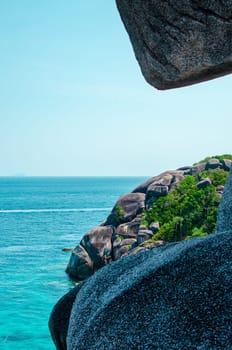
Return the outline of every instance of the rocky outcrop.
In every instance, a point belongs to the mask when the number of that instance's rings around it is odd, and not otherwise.
[[[192,167],[183,167],[189,170],[187,173],[185,170],[180,169],[172,171],[167,171],[157,176],[155,176],[149,179],[135,188],[132,193],[143,193],[148,194],[149,192],[149,188],[152,189],[155,185],[164,186],[168,186],[169,189],[172,184],[179,183],[182,178],[183,180],[184,175],[188,174],[190,173],[190,169],[194,168]]]
[[[211,180],[208,178],[201,178],[201,174],[207,170],[222,169],[226,171],[231,167],[231,161],[226,159],[220,160],[216,158],[212,158],[207,161],[191,166],[183,167],[177,170],[170,170],[163,173],[148,180],[134,189],[131,193],[121,196],[115,205],[105,222],[100,226],[95,228],[83,236],[82,240],[72,252],[66,271],[73,279],[80,281],[90,276],[100,268],[124,256],[132,255],[135,252],[153,249],[155,245],[153,244],[149,247],[146,243],[159,229],[159,222],[151,223],[149,227],[144,227],[141,222],[141,215],[145,209],[149,209],[159,197],[167,195],[170,191],[174,190],[185,176],[190,175],[198,175],[199,179],[198,188],[203,189],[211,185]],[[218,186],[217,191],[220,196],[222,196],[223,186]],[[161,241],[158,245],[166,243]]]
[[[50,317],[49,326],[54,343],[59,350],[90,350],[105,349],[109,350],[140,349],[203,349],[207,350],[216,349],[232,349],[232,333],[231,322],[232,306],[231,283],[232,255],[232,169],[220,205],[217,223],[218,234],[172,244],[158,248],[159,242],[155,242],[155,249],[151,248],[147,251],[139,253],[139,246],[135,249],[131,255],[106,266],[66,294],[55,306]]]
[[[218,77],[232,72],[232,0],[226,1],[187,0],[183,1],[167,0],[160,1],[154,0],[116,0],[121,17],[128,32],[135,54],[145,78],[150,84],[159,89],[168,89],[192,84]]]

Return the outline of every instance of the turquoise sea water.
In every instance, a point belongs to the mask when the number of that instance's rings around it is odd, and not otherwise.
[[[73,248],[79,241],[83,234],[95,226],[103,222],[120,195],[131,191],[146,178],[110,177],[96,178],[90,177],[80,178],[76,177],[66,178],[53,177],[47,178],[15,178],[2,178],[0,180],[0,321],[0,350],[23,350],[27,349],[44,350],[55,348],[50,338],[47,324],[50,312],[56,301],[72,287],[72,283],[68,278],[64,271],[69,258],[69,253],[62,252],[62,248],[67,247]]]

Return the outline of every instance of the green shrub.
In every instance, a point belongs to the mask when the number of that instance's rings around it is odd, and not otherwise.
[[[213,169],[209,170],[208,171],[208,176],[211,180],[213,185],[215,186],[222,185],[224,186],[227,179],[228,173],[222,169],[218,169],[212,170]]]
[[[210,177],[213,185],[200,190],[197,186],[199,180],[198,175],[194,176],[186,176],[180,183],[175,190],[169,192],[167,196],[161,197],[155,201],[151,209],[144,212],[143,219],[143,224],[149,225],[152,222],[159,222],[160,226],[160,229],[149,241],[163,240],[169,242],[179,241],[184,239],[188,239],[193,237],[206,235],[215,231],[217,211],[220,198],[216,191],[216,186],[220,185],[224,185],[228,172],[216,169],[215,170],[211,169],[205,173],[206,177]]]
[[[122,241],[125,239],[125,236],[119,234],[118,237],[119,240]]]
[[[118,205],[115,207],[118,219],[122,219],[125,214],[125,212],[123,208],[119,205]]]
[[[188,236],[187,235],[185,239],[187,240],[195,237],[202,237],[207,235],[207,232],[205,232],[204,233],[203,228],[199,228],[195,227],[192,231],[192,234]]]

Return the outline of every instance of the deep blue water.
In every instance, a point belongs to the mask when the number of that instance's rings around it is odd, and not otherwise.
[[[69,258],[69,253],[62,252],[62,248],[67,247],[74,248],[84,233],[104,221],[120,195],[131,191],[146,178],[110,177],[61,178],[57,177],[45,178],[12,178],[2,178],[0,180],[0,316],[0,350],[23,350],[27,349],[44,350],[55,348],[50,338],[47,324],[50,312],[56,301],[72,287],[72,283],[65,273],[65,268]]]

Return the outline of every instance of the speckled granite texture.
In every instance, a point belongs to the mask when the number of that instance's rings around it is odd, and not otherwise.
[[[217,231],[220,232],[231,230],[232,230],[232,169],[231,169],[229,178],[228,179],[224,190],[222,199],[220,203],[218,215],[217,224]]]
[[[116,0],[117,5],[123,22],[128,33],[137,59],[144,77],[150,84],[159,89],[166,89],[188,85],[211,79],[232,72],[232,1],[228,0],[224,1],[220,0],[142,0]]]
[[[231,232],[224,234],[211,235],[205,238],[195,239],[124,258],[103,268],[88,280],[78,293],[72,311],[69,326],[67,341],[69,350],[103,349],[107,350],[140,349],[200,349],[232,349],[232,325],[231,321],[232,309],[232,289],[231,285],[232,257],[232,247]]]

